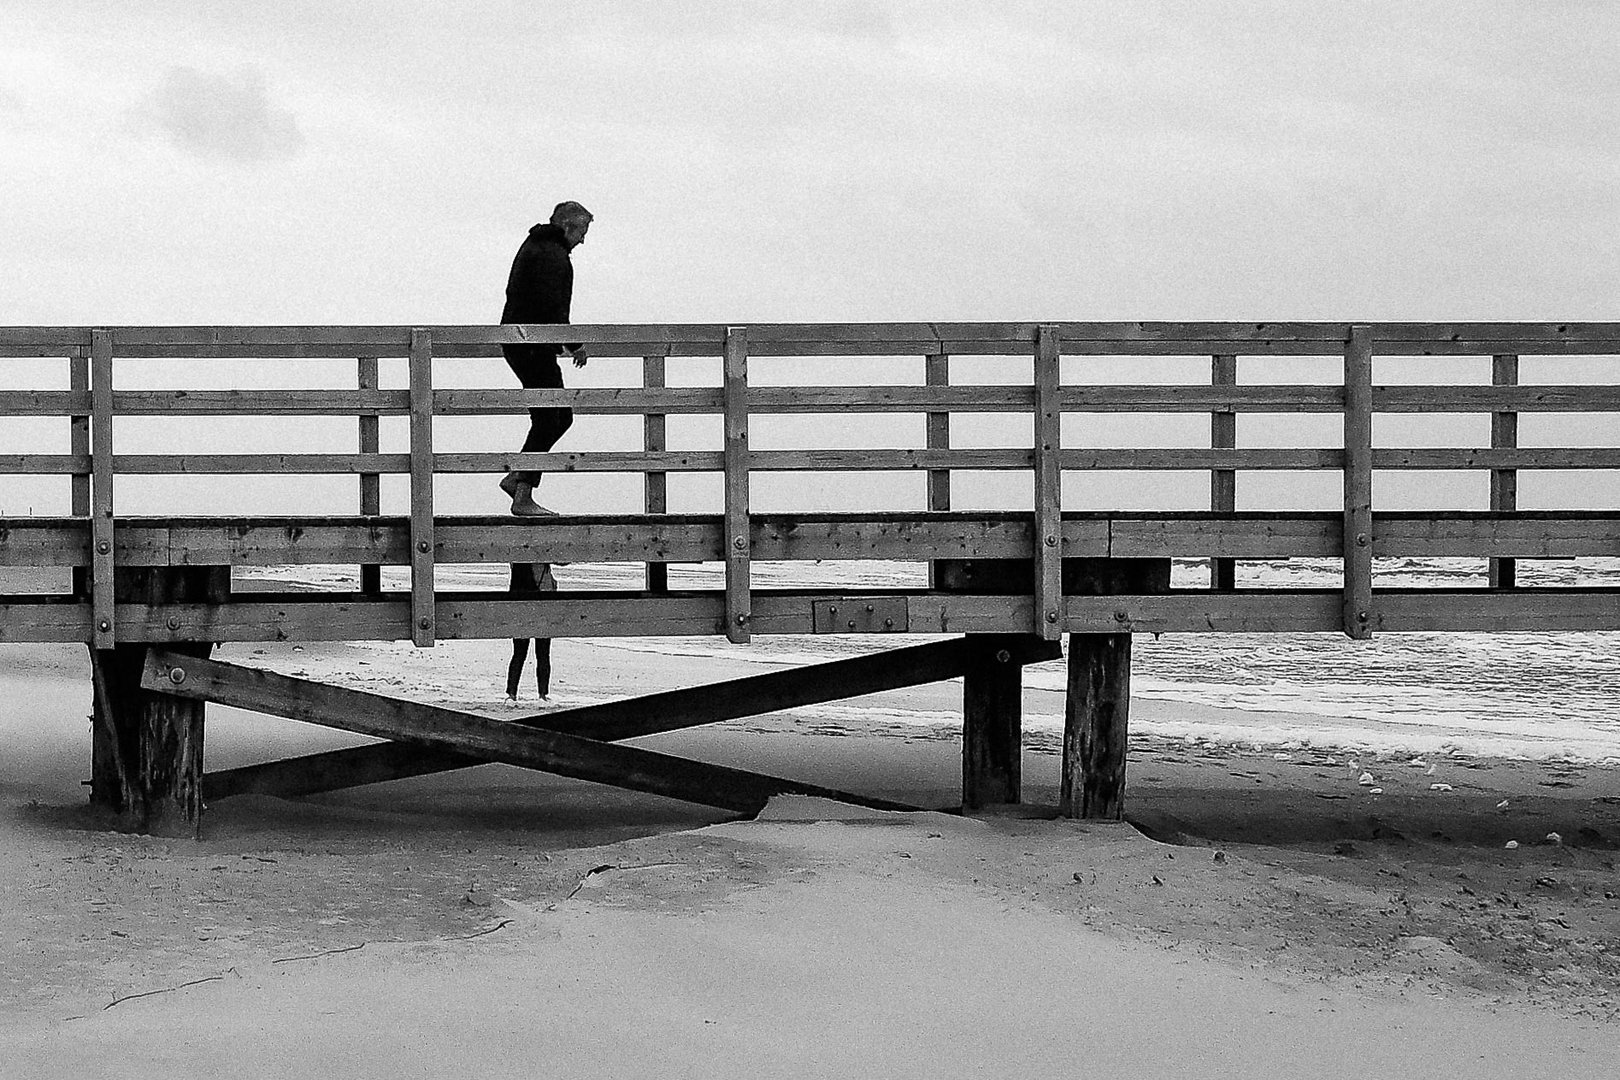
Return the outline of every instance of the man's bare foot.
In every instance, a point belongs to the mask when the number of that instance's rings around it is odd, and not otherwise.
[[[509,496],[515,498],[517,494],[520,481],[517,472],[508,472],[499,483],[501,490]]]
[[[526,490],[513,499],[510,512],[517,516],[557,516],[556,512],[534,502]]]

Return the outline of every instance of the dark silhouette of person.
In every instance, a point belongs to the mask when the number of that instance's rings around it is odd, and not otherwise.
[[[548,563],[512,563],[511,567],[510,592],[513,597],[533,597],[557,590],[558,586]],[[508,667],[506,691],[509,700],[516,703],[523,669],[529,652],[529,638],[512,639],[513,653]],[[548,701],[552,669],[551,660],[551,639],[537,637],[533,642],[536,661],[536,678],[539,697]]]
[[[594,215],[577,202],[567,201],[557,204],[548,223],[535,225],[519,248],[510,271],[501,323],[506,324],[569,323],[573,276],[570,252],[583,242]],[[558,361],[558,344],[510,344],[502,346],[505,358],[524,389],[562,388],[564,384]],[[573,412],[567,407],[530,408],[530,430],[520,450],[541,453],[549,451],[573,423]],[[532,494],[543,474],[532,470],[513,470],[500,480],[501,489],[512,498],[511,512],[522,517],[554,513],[534,501]],[[580,344],[562,346],[571,354],[575,367],[585,367],[588,355]]]

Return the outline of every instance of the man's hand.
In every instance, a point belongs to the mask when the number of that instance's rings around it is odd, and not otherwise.
[[[588,357],[586,349],[582,347],[571,352],[573,364],[576,368],[582,368],[587,365]]]

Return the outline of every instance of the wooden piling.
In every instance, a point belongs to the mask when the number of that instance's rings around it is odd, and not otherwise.
[[[202,792],[204,728],[204,703],[144,691],[140,685],[147,647],[138,643],[91,650],[94,683],[91,803],[112,813],[119,830],[162,836],[197,836],[203,811]],[[116,596],[121,603],[219,604],[228,599],[230,567],[118,568],[115,577]],[[189,642],[172,648],[190,655],[207,656],[213,646],[206,642]]]
[[[1069,638],[1064,742],[1060,784],[1060,817],[1118,820],[1123,816],[1127,758],[1132,634],[1070,633]],[[1070,591],[1087,595],[1150,595],[1168,593],[1171,568],[1169,559],[1127,558],[1119,559],[1077,560]]]
[[[1131,634],[1071,634],[1069,640],[1068,679],[1059,814],[1071,818],[1118,820],[1123,816],[1130,688]]]
[[[1009,641],[1010,635],[971,634],[968,639],[981,645],[977,655],[963,675],[963,760],[962,809],[975,810],[997,804],[1021,803],[1022,706],[1022,665],[1016,661]]]

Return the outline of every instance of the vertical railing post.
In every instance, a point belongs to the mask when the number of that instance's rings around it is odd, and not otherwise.
[[[948,511],[951,507],[951,470],[947,468],[929,469],[926,474],[926,497],[928,510],[937,512]],[[951,441],[950,432],[950,412],[930,412],[926,414],[925,447],[930,452],[949,450]],[[930,387],[949,386],[949,354],[928,354],[925,358],[925,384]],[[929,578],[931,587],[937,586],[937,562],[929,563]]]
[[[927,470],[927,508],[931,511],[948,511],[951,506],[951,471],[947,468]],[[950,412],[928,412],[926,416],[926,449],[930,451],[944,451],[950,448]],[[930,387],[949,386],[949,355],[942,354],[928,354],[925,359],[925,384]]]
[[[1372,493],[1372,392],[1373,356],[1371,326],[1351,326],[1344,356],[1343,577],[1342,627],[1350,638],[1363,639],[1371,636],[1375,613],[1372,608],[1372,566],[1373,542]]]
[[[1232,513],[1236,506],[1236,471],[1231,469],[1213,469],[1210,480],[1210,507],[1213,512]],[[1231,408],[1214,410],[1211,414],[1211,449],[1234,449],[1236,445],[1236,414]],[[1212,357],[1211,384],[1217,387],[1232,387],[1236,385],[1237,359],[1236,354],[1217,354]],[[1235,587],[1235,559],[1211,556],[1211,588],[1215,591],[1232,591]]]
[[[1492,469],[1490,473],[1490,510],[1495,511],[1512,511],[1517,509],[1517,469]],[[1493,449],[1515,449],[1518,445],[1518,412],[1499,411],[1492,414],[1491,427],[1491,445]],[[1492,382],[1494,386],[1517,386],[1519,378],[1519,357],[1515,355],[1494,355],[1492,365]],[[1491,588],[1513,588],[1516,583],[1516,560],[1512,558],[1490,558],[1488,572],[1488,583]]]
[[[431,369],[432,352],[429,331],[415,327],[410,334],[409,363],[410,437],[409,444],[411,515],[410,521],[411,589],[410,617],[412,642],[418,646],[432,646],[435,640],[435,590],[433,484],[434,463],[433,440],[433,391]]]
[[[86,471],[73,473],[70,480],[70,513],[85,522],[88,543],[94,544],[89,536],[91,508],[91,472]],[[73,414],[70,419],[70,453],[77,459],[88,460],[91,452],[90,435],[90,416],[87,403],[85,412]],[[69,387],[74,396],[88,398],[90,394],[90,362],[82,348],[76,348],[69,360]],[[71,573],[71,592],[73,596],[82,599],[88,596],[90,575],[88,566],[75,566]]]
[[[667,473],[649,470],[644,473],[644,511],[647,515],[667,513]],[[666,418],[664,414],[649,412],[644,416],[644,450],[661,452],[666,449]],[[663,356],[648,355],[643,358],[643,386],[648,389],[663,389],[666,384],[666,362]],[[654,592],[668,592],[668,566],[664,563],[648,562],[645,569],[647,590]]]
[[[359,512],[365,516],[375,517],[380,514],[380,474],[362,471],[359,475]],[[378,415],[362,411],[358,418],[358,453],[374,455],[380,453],[380,419]],[[378,391],[379,387],[378,360],[374,357],[358,358],[357,385],[361,393]],[[381,592],[380,565],[361,565],[360,570],[360,589],[363,594],[377,595]]]
[[[1034,632],[1045,639],[1056,640],[1063,631],[1061,484],[1061,455],[1060,342],[1056,325],[1042,325],[1037,328],[1034,361],[1034,506],[1033,539],[1035,574]]]
[[[747,387],[748,344],[746,327],[727,327],[723,356],[724,472],[725,634],[734,643],[748,642],[751,636],[750,534],[749,503],[750,492]]]
[[[91,492],[91,552],[92,648],[112,649],[115,642],[114,524],[113,491],[113,340],[110,330],[92,330],[91,359],[92,424],[91,428],[92,479]]]

